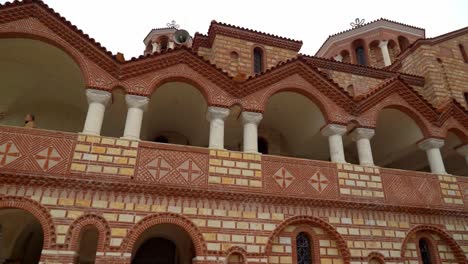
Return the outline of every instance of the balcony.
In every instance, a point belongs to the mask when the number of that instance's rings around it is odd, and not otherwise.
[[[444,210],[448,215],[467,210],[465,193],[468,188],[468,178],[449,175],[442,175],[377,167],[369,167],[320,161],[210,149],[197,147],[139,141],[132,141],[116,138],[4,126],[0,126],[0,165],[3,182],[20,182],[25,185],[32,181],[42,181],[46,186],[50,184],[61,186],[77,185],[91,181],[94,188],[104,188],[120,191],[127,190],[144,193],[158,192],[167,194],[176,193],[191,196],[229,197],[246,201],[273,201],[278,203],[292,199],[300,203],[305,202],[318,205],[331,204],[347,207],[364,207],[376,210],[388,210],[405,208],[410,211]]]

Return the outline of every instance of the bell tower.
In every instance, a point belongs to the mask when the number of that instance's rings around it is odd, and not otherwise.
[[[160,28],[152,29],[149,33],[144,40],[145,47],[144,54],[152,54],[156,52],[158,53],[169,49],[173,49],[178,46],[185,46],[190,48],[192,45],[192,38],[186,30],[180,29],[179,30],[179,26],[174,20],[169,23],[167,23],[165,28]]]

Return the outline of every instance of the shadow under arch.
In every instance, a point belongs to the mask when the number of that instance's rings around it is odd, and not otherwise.
[[[140,236],[144,233],[144,231],[154,226],[161,224],[172,224],[178,226],[187,232],[191,239],[195,248],[195,252],[196,256],[203,256],[206,252],[207,248],[203,236],[201,232],[198,228],[191,220],[184,216],[178,214],[172,213],[161,213],[159,214],[154,214],[146,216],[133,226],[129,231],[127,235],[123,241],[120,248],[122,252],[127,252],[131,253],[134,247],[136,242]]]
[[[341,255],[343,259],[343,264],[349,264],[351,255],[348,247],[346,242],[343,237],[339,234],[333,226],[326,222],[318,218],[311,216],[299,216],[301,215],[291,217],[285,220],[279,225],[276,228],[270,235],[268,239],[267,244],[265,248],[265,254],[270,255],[272,251],[272,245],[275,237],[277,237],[287,226],[291,225],[304,224],[308,225],[317,226],[323,229],[332,237],[336,240],[337,246]]]
[[[2,196],[0,199],[0,209],[9,209],[7,208],[21,209],[31,214],[37,219],[40,224],[42,228],[44,238],[43,243],[43,248],[46,249],[51,248],[51,245],[55,244],[56,239],[55,228],[52,217],[46,208],[37,202],[33,200],[24,197],[10,196]]]
[[[455,256],[456,261],[461,264],[468,263],[468,260],[459,244],[445,231],[437,226],[429,225],[417,225],[412,228],[408,231],[406,236],[402,243],[401,250],[401,257],[403,261],[405,258],[406,248],[409,241],[416,233],[425,231],[430,232],[436,233],[436,234],[441,236],[449,246],[453,252]]]
[[[157,91],[157,90],[165,84],[176,82],[184,83],[192,86],[198,90],[201,94],[207,103],[208,106],[211,106],[213,104],[212,95],[212,91],[204,85],[200,84],[200,82],[196,80],[187,76],[183,75],[179,73],[173,76],[169,76],[156,81],[155,83],[151,84],[149,97],[153,96]]]
[[[392,109],[397,110],[403,113],[412,119],[416,124],[425,138],[431,137],[431,133],[429,128],[422,117],[416,113],[416,111],[406,106],[399,104],[394,103],[391,103],[384,105],[378,109],[374,110],[376,111],[375,120],[373,120],[374,125],[376,126],[379,115],[382,111],[383,110],[388,109]]]

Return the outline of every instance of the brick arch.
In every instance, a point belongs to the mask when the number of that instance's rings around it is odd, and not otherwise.
[[[268,92],[261,103],[263,111],[262,110],[263,113],[266,109],[267,105],[270,98],[275,95],[284,92],[290,92],[299,94],[305,97],[311,101],[312,103],[318,107],[321,113],[324,118],[325,123],[329,122],[330,121],[330,117],[329,113],[333,112],[325,103],[320,100],[316,94],[303,87],[299,86],[297,87],[289,87],[276,89]]]
[[[0,32],[0,39],[10,38],[23,39],[27,39],[39,41],[52,46],[62,51],[66,54],[73,60],[80,70],[83,81],[86,86],[90,80],[90,75],[88,71],[87,63],[85,62],[84,58],[80,56],[76,50],[70,45],[66,42],[62,40],[57,40],[45,34],[41,33],[41,31],[27,32]]]
[[[449,132],[450,132],[454,134],[459,138],[462,143],[467,144],[468,142],[468,135],[463,129],[461,126],[453,125],[449,125],[444,127],[444,135],[445,139],[447,137]]]
[[[265,253],[267,256],[271,254],[274,238],[278,236],[287,226],[294,225],[303,224],[308,225],[317,226],[325,230],[330,236],[336,240],[338,248],[345,264],[350,264],[350,252],[344,239],[336,230],[333,226],[323,220],[315,217],[309,216],[294,216],[285,220],[279,225],[276,228],[270,235],[265,249]]]
[[[456,261],[461,264],[467,264],[468,261],[463,251],[456,241],[444,230],[436,226],[430,225],[417,225],[412,228],[408,231],[407,235],[403,241],[401,249],[401,256],[402,260],[405,260],[405,256],[407,244],[411,238],[421,232],[425,232],[434,233],[438,235],[448,244],[455,256]]]
[[[55,227],[52,216],[50,214],[47,208],[35,201],[25,197],[9,196],[2,196],[0,199],[0,210],[5,209],[12,208],[21,209],[28,212],[34,216],[38,220],[41,225],[43,231],[44,239],[43,244],[43,248],[48,249],[53,245],[55,245],[56,240]]]
[[[191,238],[194,245],[195,249],[196,256],[201,256],[205,255],[206,249],[206,244],[204,240],[203,236],[201,232],[195,224],[189,219],[184,216],[178,214],[172,213],[162,213],[158,214],[152,214],[147,216],[142,219],[131,228],[126,237],[122,243],[120,250],[126,252],[131,252],[138,238],[148,229],[156,225],[163,224],[171,224],[176,225],[180,227],[186,231]]]
[[[97,251],[104,251],[105,248],[109,246],[111,231],[106,219],[98,215],[94,214],[87,214],[78,218],[71,224],[67,234],[66,240],[66,244],[69,245],[69,250],[77,251],[79,248],[80,241],[79,241],[81,233],[84,227],[89,226],[96,227],[99,233],[99,237],[97,247]]]
[[[154,94],[158,89],[158,88],[167,83],[174,82],[180,82],[188,84],[192,86],[201,93],[208,105],[210,105],[213,103],[212,96],[213,96],[212,91],[211,91],[205,87],[205,85],[200,84],[199,80],[184,75],[179,73],[177,73],[173,76],[169,76],[165,78],[157,80],[157,81],[150,85],[151,89],[150,87],[151,93],[150,91],[150,96]]]
[[[369,253],[368,258],[367,256],[367,261],[369,262],[373,259],[375,259],[379,261],[379,263],[384,264],[385,262],[384,255],[383,255],[379,252],[374,252],[376,251]]]
[[[410,117],[416,124],[419,128],[424,137],[431,137],[431,131],[427,124],[424,122],[424,118],[420,116],[417,112],[410,108],[406,106],[398,104],[388,104],[378,110],[378,112],[376,116],[375,124],[377,124],[377,120],[379,115],[382,110],[387,109],[396,109]]]
[[[225,253],[226,259],[226,263],[228,263],[228,260],[229,256],[234,255],[232,254],[237,254],[241,255],[243,259],[243,263],[246,263],[247,259],[247,253],[245,249],[241,247],[237,246],[233,246],[226,250]]]

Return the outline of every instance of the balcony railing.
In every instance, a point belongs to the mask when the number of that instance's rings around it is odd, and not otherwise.
[[[0,177],[32,177],[61,178],[65,181],[90,180],[115,184],[132,184],[140,187],[143,192],[145,188],[160,189],[175,188],[188,191],[209,192],[219,192],[233,196],[241,196],[246,199],[258,197],[278,201],[286,199],[295,199],[299,202],[306,201],[318,204],[332,203],[377,208],[405,207],[409,210],[445,210],[449,213],[468,210],[465,189],[468,193],[468,178],[375,167],[367,167],[350,164],[340,164],[329,162],[210,149],[187,146],[138,141],[131,141],[122,139],[15,127],[0,126]]]

